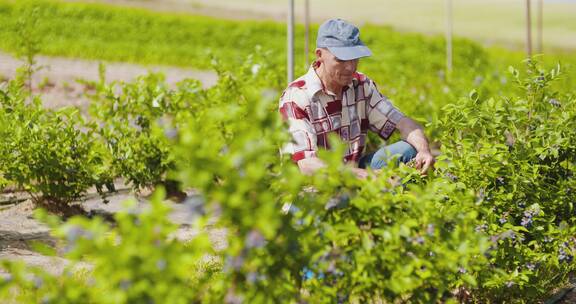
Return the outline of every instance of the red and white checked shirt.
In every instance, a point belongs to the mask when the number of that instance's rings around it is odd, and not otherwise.
[[[315,71],[316,63],[314,63],[306,74],[292,82],[280,97],[279,110],[283,118],[288,121],[289,130],[294,140],[283,147],[282,152],[291,155],[294,162],[307,158],[316,157],[316,152],[318,148],[330,149],[327,137],[331,133],[337,134],[348,146],[345,156],[344,161],[358,162],[365,147],[368,128],[384,139],[388,139],[395,129],[397,124],[404,115],[394,107],[390,101],[378,91],[375,83],[364,75],[357,72],[354,76],[352,83],[343,88],[342,100],[337,100],[337,96],[324,89],[323,85]]]

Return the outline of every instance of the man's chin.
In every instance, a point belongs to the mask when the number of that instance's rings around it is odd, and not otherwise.
[[[340,85],[344,86],[349,85],[352,81],[353,78],[352,77],[348,77],[346,78],[342,78],[342,80],[340,84]]]

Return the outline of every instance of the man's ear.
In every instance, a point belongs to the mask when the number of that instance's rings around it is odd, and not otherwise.
[[[321,62],[321,58],[323,53],[323,50],[320,48],[316,48],[315,53],[316,57],[316,61]]]

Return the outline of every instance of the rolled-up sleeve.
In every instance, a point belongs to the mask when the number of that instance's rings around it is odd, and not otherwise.
[[[367,97],[366,110],[371,130],[376,133],[385,140],[389,138],[395,130],[398,123],[405,115],[397,109],[387,97],[382,95],[378,90],[375,83],[370,80],[365,85],[365,93]]]
[[[292,141],[286,144],[282,149],[282,153],[289,154],[294,162],[307,158],[317,157],[317,138],[309,116],[309,101],[306,93],[298,88],[291,88],[289,87],[282,96],[279,103],[279,111],[283,119],[288,122],[289,131],[292,136]]]

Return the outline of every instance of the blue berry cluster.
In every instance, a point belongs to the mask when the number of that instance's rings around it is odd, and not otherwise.
[[[567,263],[571,263],[573,261],[573,257],[572,252],[569,246],[568,242],[564,242],[561,246],[558,253],[558,260],[561,264],[563,262]]]
[[[533,218],[538,212],[537,210],[531,209],[532,210],[528,210],[524,211],[522,220],[521,221],[521,225],[524,227],[528,228],[532,226],[533,222]]]

